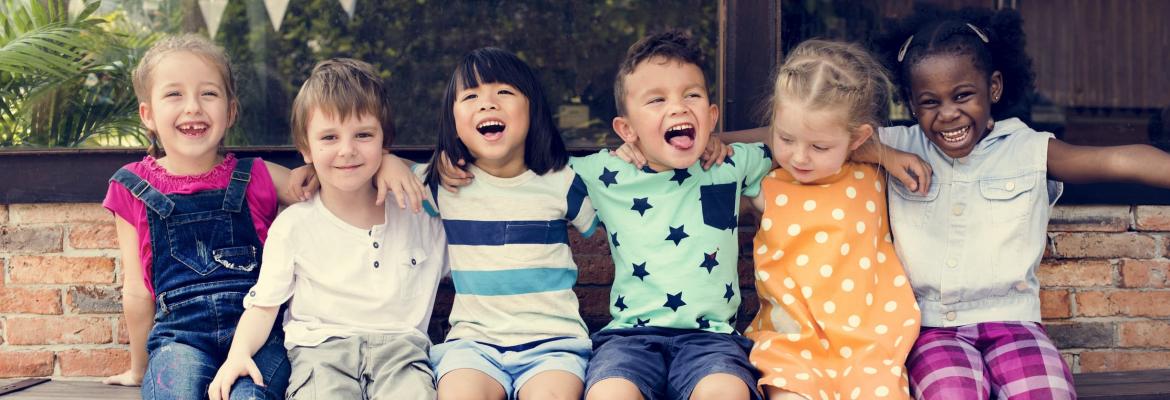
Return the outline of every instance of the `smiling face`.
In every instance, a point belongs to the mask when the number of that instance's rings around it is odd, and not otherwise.
[[[335,116],[325,113],[318,107],[314,107],[309,116],[306,132],[308,149],[301,152],[305,162],[312,164],[324,190],[335,191],[342,193],[362,193],[374,190],[371,182],[381,163],[383,152],[383,138],[382,125],[377,118],[367,113],[352,115],[344,121],[338,121]]]
[[[951,158],[959,158],[968,155],[979,141],[989,133],[992,125],[991,108],[994,101],[998,99],[1002,91],[1002,75],[997,71],[990,76],[975,67],[969,56],[938,54],[921,60],[910,69],[910,105],[920,125],[930,141]]]
[[[521,91],[509,84],[480,82],[477,87],[460,89],[456,94],[453,109],[456,131],[459,139],[474,156],[476,165],[494,175],[505,176],[522,173],[526,168],[524,160],[525,142],[528,133],[530,108],[529,100]]]
[[[849,131],[841,109],[826,109],[811,111],[802,105],[781,103],[780,109],[776,111],[772,129],[772,143],[776,161],[800,183],[811,183],[838,173],[852,150],[854,150],[872,135],[873,128],[869,125],[863,125],[853,133]]]
[[[159,59],[150,77],[149,101],[139,104],[140,117],[146,128],[156,133],[166,155],[173,160],[202,162],[215,159],[218,147],[235,117],[235,100],[229,98],[223,77],[217,68],[205,59],[191,52],[176,51]]]
[[[624,79],[626,90],[625,103],[626,115],[615,118],[613,124],[614,129],[623,140],[638,147],[645,156],[650,167],[658,171],[688,168],[697,161],[703,150],[718,118],[718,108],[710,103],[703,73],[697,65],[659,57],[654,57],[642,62]]]

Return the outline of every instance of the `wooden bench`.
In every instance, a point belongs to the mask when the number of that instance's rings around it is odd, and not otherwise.
[[[1159,400],[1170,399],[1170,369],[1165,370],[1152,370],[1077,374],[1074,378],[1080,400]],[[0,395],[0,399],[7,400],[106,399],[135,400],[140,398],[138,388],[108,386],[92,381],[53,380],[33,385],[18,391]],[[0,393],[3,393],[5,387],[23,382],[34,383],[19,379],[0,380]]]

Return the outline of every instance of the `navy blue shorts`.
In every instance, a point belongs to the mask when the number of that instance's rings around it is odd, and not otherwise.
[[[700,380],[711,374],[724,373],[739,377],[745,384],[754,399],[761,398],[755,390],[758,375],[747,359],[753,344],[750,340],[737,334],[725,334],[694,330],[645,327],[637,328],[602,330],[592,336],[594,352],[586,373],[586,392],[596,383],[609,378],[620,378],[633,382],[646,400],[673,399],[687,399]]]

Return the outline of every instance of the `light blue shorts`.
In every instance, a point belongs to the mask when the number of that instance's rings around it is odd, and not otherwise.
[[[447,373],[459,369],[473,369],[488,375],[500,383],[511,400],[515,399],[521,387],[530,379],[540,373],[553,370],[569,372],[584,381],[585,370],[592,351],[592,342],[587,338],[556,338],[508,347],[501,347],[463,339],[457,339],[433,346],[430,351],[430,361],[437,380]]]

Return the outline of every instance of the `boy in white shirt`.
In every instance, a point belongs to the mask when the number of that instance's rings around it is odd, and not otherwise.
[[[251,358],[273,329],[281,305],[289,301],[284,316],[285,343],[292,366],[287,398],[434,399],[433,373],[428,364],[429,339],[426,333],[439,280],[446,272],[445,236],[439,220],[390,205],[376,206],[373,179],[393,138],[392,120],[381,79],[369,64],[351,59],[336,59],[319,62],[299,92],[293,106],[292,126],[294,142],[307,163],[312,165],[321,183],[321,191],[308,201],[287,207],[275,220],[269,232],[259,279],[244,300],[245,311],[239,322],[229,354],[209,388],[210,399],[227,398],[235,379],[248,375],[262,386],[261,375]]]

